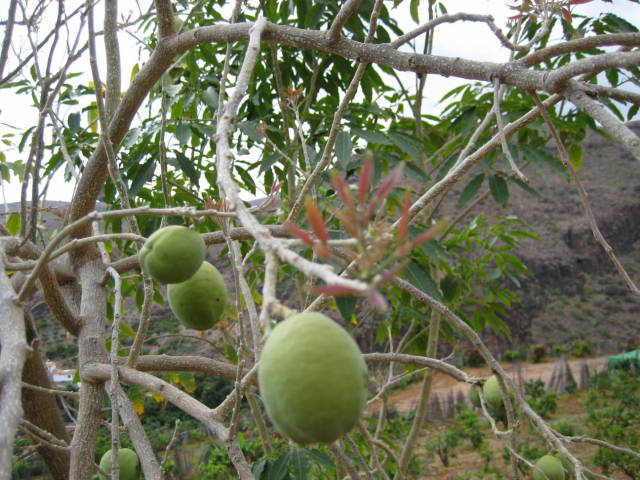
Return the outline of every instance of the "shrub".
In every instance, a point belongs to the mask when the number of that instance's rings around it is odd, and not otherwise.
[[[554,392],[545,390],[543,382],[539,380],[525,382],[525,394],[530,405],[541,417],[546,418],[557,411],[557,394]]]
[[[521,359],[521,353],[517,350],[506,350],[503,354],[503,360],[507,362],[513,362],[517,361]]]
[[[539,363],[546,357],[547,351],[545,345],[541,344],[535,344],[530,346],[529,351],[529,356],[530,360],[534,363]]]
[[[572,341],[571,353],[575,356],[579,358],[585,357],[591,354],[592,350],[590,344],[585,340],[580,339]]]
[[[565,421],[561,421],[554,424],[553,427],[556,431],[562,435],[569,436],[574,436],[575,434],[575,427],[571,424]]]
[[[463,361],[464,365],[471,367],[479,367],[485,365],[485,360],[477,349],[466,349],[463,353]]]
[[[566,346],[568,345],[560,344],[553,344],[551,348],[552,355],[555,356],[560,356],[566,354],[569,350],[570,349]]]

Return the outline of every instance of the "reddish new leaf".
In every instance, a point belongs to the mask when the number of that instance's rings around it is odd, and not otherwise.
[[[332,184],[338,196],[342,202],[346,205],[350,212],[355,212],[355,206],[348,183],[346,181],[339,173],[333,171],[332,178]]]
[[[391,280],[397,276],[406,266],[408,262],[408,259],[397,264],[383,273],[381,275],[378,281],[377,280],[375,286],[378,286],[387,282]]]
[[[410,210],[410,200],[408,192],[405,192],[403,200],[402,210],[399,223],[397,237],[398,244],[403,244],[405,240],[409,225],[410,219],[409,208]]]
[[[348,213],[342,210],[335,209],[337,210],[333,210],[340,220],[342,225],[349,235],[354,238],[360,238],[359,233],[352,220]]]
[[[302,229],[293,223],[287,220],[282,224],[293,236],[298,238],[302,240],[306,245],[313,248],[314,242],[312,237],[309,232]]]
[[[589,3],[593,1],[594,0],[571,0],[570,3],[570,4],[574,5],[581,4]]]
[[[327,245],[320,242],[314,242],[313,248],[316,253],[320,258],[327,259],[331,257],[331,254],[329,250]]]
[[[562,16],[565,21],[569,23],[573,22],[572,21],[572,15],[570,11],[568,9],[564,8],[561,11]]]
[[[311,197],[307,197],[305,205],[306,205],[306,216],[309,223],[313,231],[323,244],[326,245],[329,239],[329,237],[322,215],[320,211]]]
[[[366,154],[364,158],[364,164],[360,175],[358,189],[360,203],[364,205],[369,188],[373,174],[373,165],[372,158],[370,154]]]
[[[351,295],[359,293],[359,291],[353,288],[335,284],[333,285],[318,285],[311,287],[312,293],[329,295],[336,296],[342,296]]]
[[[397,167],[383,180],[372,201],[369,208],[369,212],[373,213],[388,195],[398,182],[402,176],[403,165],[402,164]]]
[[[436,236],[439,231],[443,228],[444,224],[445,223],[441,223],[434,226],[428,230],[424,232],[415,238],[411,243],[412,249],[422,244]]]

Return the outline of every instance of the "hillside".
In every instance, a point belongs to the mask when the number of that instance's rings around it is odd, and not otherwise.
[[[596,354],[616,352],[639,337],[640,329],[637,319],[640,303],[626,287],[602,249],[595,241],[588,225],[575,188],[559,175],[543,169],[528,169],[531,186],[539,192],[538,198],[512,185],[508,208],[501,208],[490,196],[476,211],[491,217],[507,214],[515,215],[528,223],[531,230],[542,238],[540,242],[530,241],[516,253],[524,260],[533,275],[518,288],[512,284],[522,301],[512,310],[507,320],[513,334],[514,345],[507,345],[505,338],[489,338],[499,350],[527,344],[565,345],[576,339],[588,340]],[[585,158],[580,177],[588,193],[600,228],[635,281],[640,282],[640,170],[635,159],[592,131],[583,143]],[[162,337],[148,340],[149,351],[178,353],[182,348],[212,355],[222,344],[214,348],[211,343],[177,337]],[[180,329],[167,306],[157,305],[153,311],[151,333],[156,336],[177,334]],[[74,340],[60,333],[52,333],[48,340],[54,341],[47,354],[54,359],[68,358],[73,350]],[[221,246],[209,248],[208,258],[223,271],[229,285],[233,284],[230,273],[220,256]],[[49,332],[44,306],[40,305],[37,314],[41,328]],[[44,213],[46,228],[59,222],[59,214]],[[452,214],[457,195],[451,195],[444,207],[444,214]],[[46,209],[61,213],[67,205],[63,202],[51,202]],[[130,325],[136,322],[137,314],[133,302],[128,307]],[[208,333],[205,338],[215,344],[220,339],[218,333]],[[640,132],[640,122],[631,126]],[[10,209],[16,210],[19,204],[10,204]]]

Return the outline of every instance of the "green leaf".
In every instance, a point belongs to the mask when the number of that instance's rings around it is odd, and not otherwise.
[[[406,276],[408,281],[417,288],[434,298],[440,301],[443,299],[442,293],[425,268],[416,262],[412,260],[409,264],[405,271]]]
[[[7,165],[0,163],[0,177],[3,181],[8,182],[10,181],[10,171],[8,166],[7,168]],[[4,155],[0,152],[0,161],[4,160],[1,157]]]
[[[440,287],[443,293],[444,301],[448,303],[455,301],[459,296],[461,292],[461,286],[459,282],[453,275],[449,274],[440,281]]]
[[[510,180],[520,187],[528,193],[538,198],[542,198],[542,197],[539,192],[526,183],[519,179],[515,177]]]
[[[387,136],[393,144],[412,158],[417,160],[420,156],[420,147],[418,143],[408,136],[396,133],[389,133]]]
[[[192,161],[188,157],[178,150],[172,150],[176,156],[177,162],[181,169],[188,177],[194,185],[199,186],[199,174],[194,165]]]
[[[12,235],[16,235],[19,233],[21,225],[21,218],[19,212],[12,212],[9,216],[5,225],[7,229]]]
[[[206,104],[213,110],[217,110],[219,102],[218,101],[218,93],[213,87],[209,86],[203,93],[202,91],[202,97]]]
[[[238,128],[246,135],[252,140],[260,143],[264,141],[264,137],[258,133],[257,128],[259,126],[259,122],[255,121],[247,121],[238,123]]]
[[[566,169],[560,160],[546,152],[537,148],[529,146],[524,146],[522,149],[525,154],[530,161],[540,164],[546,164],[550,168],[558,173],[562,174],[563,176],[567,175]]]
[[[68,116],[68,122],[70,130],[75,133],[76,132],[80,130],[81,114],[77,112],[73,113]]]
[[[188,393],[193,393],[196,388],[196,384],[195,377],[193,372],[179,371],[178,375],[180,383],[184,389]]]
[[[285,452],[272,463],[269,468],[268,475],[268,480],[282,480],[288,472],[289,460],[289,451]]]
[[[580,144],[575,143],[570,145],[568,149],[569,161],[571,165],[576,172],[579,172],[582,166],[584,159],[584,152]]]
[[[338,133],[336,140],[335,150],[339,165],[345,171],[348,165],[351,160],[353,147],[350,136],[346,131],[342,131]]]
[[[355,128],[351,128],[351,132],[355,135],[367,141],[368,143],[380,145],[389,145],[390,143],[386,136],[382,133],[374,130],[366,130]]]
[[[458,203],[458,208],[462,208],[467,203],[476,196],[484,180],[485,174],[479,174],[470,181],[465,187],[461,193]]]
[[[256,185],[254,180],[252,176],[243,168],[235,164],[235,169],[241,178],[244,185],[252,194],[256,194]]]
[[[416,23],[420,23],[418,10],[420,2],[420,0],[411,0],[410,5],[410,13],[412,18]]]
[[[223,352],[225,356],[229,361],[232,365],[237,365],[238,361],[238,358],[237,353],[233,346],[229,344],[225,344],[223,348]]]
[[[253,467],[252,468],[252,473],[253,475],[255,480],[260,480],[260,479],[265,468],[267,462],[266,458],[261,458],[261,459],[254,463]]]
[[[127,324],[123,322],[120,322],[120,333],[127,337],[134,339],[136,335],[136,332]]]
[[[503,206],[505,206],[508,200],[509,196],[508,186],[506,182],[502,176],[498,174],[494,174],[489,179],[489,183],[490,191],[492,195],[497,202]]]
[[[317,464],[324,467],[329,468],[334,468],[334,463],[331,456],[317,449],[305,449],[308,456]]]
[[[175,134],[181,146],[186,146],[191,138],[191,131],[189,125],[185,123],[181,122],[176,126]]]
[[[346,322],[350,321],[356,304],[358,299],[354,296],[339,296],[335,298],[336,304],[343,318]]]
[[[152,178],[155,170],[155,158],[152,157],[139,169],[135,177],[132,182],[129,190],[129,194],[132,198],[137,196],[138,193],[145,183]]]
[[[289,462],[292,469],[294,478],[297,480],[306,480],[310,468],[306,452],[306,450],[301,448],[290,450],[289,455]]]

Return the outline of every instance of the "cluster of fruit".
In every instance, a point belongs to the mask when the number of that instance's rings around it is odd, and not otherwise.
[[[167,293],[170,306],[175,315],[186,327],[198,330],[207,330],[217,323],[223,315],[225,309],[227,297],[226,287],[221,274],[211,263],[204,261],[206,246],[199,233],[184,226],[168,226],[153,233],[146,241],[139,255],[140,264],[143,271],[162,284],[168,284]]]
[[[497,378],[494,374],[484,382],[483,386],[473,385],[470,390],[469,395],[470,402],[477,408],[481,408],[480,393],[481,388],[488,412],[497,420],[501,421],[506,425],[506,411],[501,391],[498,382]],[[573,471],[573,465],[563,454],[557,453],[554,455],[545,455],[538,459],[534,465],[533,480],[563,480],[571,478]],[[513,400],[513,392],[510,391],[510,396]]]
[[[355,426],[366,404],[368,377],[367,367],[357,344],[346,330],[322,313],[309,312],[293,315],[277,325],[270,334],[263,348],[258,370],[258,375],[261,397],[268,415],[277,429],[291,440],[304,444],[313,443],[331,443]],[[200,330],[211,328],[223,314],[227,296],[226,288],[222,276],[214,266],[204,260],[206,246],[198,233],[185,227],[170,226],[159,230],[150,236],[140,253],[140,264],[143,270],[158,282],[168,285],[168,299],[173,312],[185,326]],[[134,480],[140,477],[140,463],[134,451],[125,448],[119,450],[120,480]],[[105,473],[110,473],[111,449],[102,456],[100,467]]]

